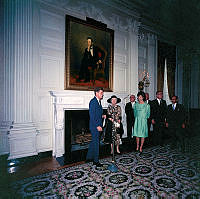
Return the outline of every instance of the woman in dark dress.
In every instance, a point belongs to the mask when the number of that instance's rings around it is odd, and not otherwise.
[[[104,142],[112,144],[111,145],[111,155],[113,152],[113,140],[114,139],[116,147],[117,154],[120,154],[119,146],[120,144],[120,139],[123,133],[123,127],[121,122],[122,116],[121,108],[117,103],[121,102],[121,99],[116,97],[115,95],[111,96],[107,101],[109,103],[110,103],[107,109],[107,123],[105,135]],[[114,135],[112,140],[112,129],[114,133]]]

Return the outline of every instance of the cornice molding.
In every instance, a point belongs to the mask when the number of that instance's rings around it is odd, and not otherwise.
[[[104,17],[102,9],[95,7],[95,5],[90,4],[86,2],[81,2],[75,7],[70,6],[67,8],[73,11],[76,11],[77,13],[77,11],[83,15],[84,15],[91,18],[95,18],[95,20],[100,21],[104,23],[106,22],[106,18]]]
[[[112,8],[116,9],[117,11],[121,11],[119,12],[129,16],[135,18],[133,19],[139,20],[141,16],[140,13],[141,12],[139,12],[135,9],[131,9],[134,7],[130,6],[130,2],[125,1],[127,2],[125,2],[120,0],[104,0],[103,3],[108,5]]]
[[[116,30],[132,32],[137,33],[140,25],[140,23],[136,18],[138,18],[138,16],[135,18],[135,15],[128,15],[127,17],[127,13],[126,11],[126,15],[121,15],[121,17],[118,13],[119,9],[116,9],[115,5],[116,1],[106,1],[100,2],[102,1],[95,2],[95,4],[89,3],[89,1],[83,1],[85,2],[78,1],[72,5],[72,1],[56,0],[41,0],[39,1],[45,4],[48,4],[49,6],[58,7],[58,9],[65,9],[66,11],[70,11],[70,13],[78,13],[78,14],[82,19],[87,16],[88,17],[92,18],[105,24],[107,24],[107,26]],[[102,6],[106,6],[109,4],[110,7],[114,9],[114,12],[110,13],[103,9],[96,6],[97,4],[98,3],[102,3]],[[117,8],[120,7],[119,5]],[[76,14],[75,17],[77,17]]]

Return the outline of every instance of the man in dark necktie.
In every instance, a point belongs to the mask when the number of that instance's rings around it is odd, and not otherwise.
[[[161,91],[157,91],[156,94],[156,99],[152,101],[151,106],[151,116],[153,127],[153,143],[156,145],[163,145],[165,140],[164,141],[165,131],[165,124],[167,109],[167,105],[165,100],[163,100],[163,92]]]
[[[184,135],[185,123],[186,118],[185,115],[185,110],[183,106],[183,105],[178,103],[178,96],[173,95],[171,99],[172,104],[168,105],[167,109],[166,122],[166,127],[168,127],[168,132],[169,134],[172,138],[172,145],[171,143],[172,148],[175,147],[180,146],[180,148],[182,148],[184,143],[183,142]]]
[[[90,100],[89,106],[90,124],[89,122],[90,129],[92,136],[92,140],[89,145],[88,151],[86,159],[88,161],[93,161],[93,164],[97,166],[97,167],[101,167],[103,165],[99,163],[99,149],[100,135],[102,131],[102,118],[104,118],[107,116],[103,115],[103,110],[100,102],[103,98],[104,91],[103,88],[95,88],[94,92],[95,94],[94,98]]]
[[[130,102],[127,103],[125,107],[126,118],[127,124],[127,136],[129,141],[133,140],[132,139],[132,133],[134,126],[135,119],[133,110],[133,106],[135,103],[135,95],[131,95],[130,98]]]
[[[145,93],[146,99],[146,103],[150,105],[150,116],[147,120],[148,130],[148,132],[147,145],[151,145],[153,140],[152,141],[153,137],[153,134],[150,130],[152,122],[151,116],[152,114],[151,115],[152,110],[151,109],[152,109],[151,105],[152,101],[150,100],[149,99],[149,93]]]

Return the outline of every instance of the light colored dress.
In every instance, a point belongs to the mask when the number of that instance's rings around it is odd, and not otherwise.
[[[132,136],[141,137],[148,137],[148,131],[147,120],[150,116],[150,105],[146,103],[143,104],[135,103],[133,107],[135,119],[134,128],[132,135]]]

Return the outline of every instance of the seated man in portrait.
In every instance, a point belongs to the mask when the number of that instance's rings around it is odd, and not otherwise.
[[[79,75],[79,81],[82,80],[84,80],[84,82],[90,82],[91,79],[94,82],[96,74],[94,74],[94,71],[103,67],[103,64],[105,60],[105,52],[98,47],[93,45],[93,39],[90,37],[87,38],[87,43],[88,47],[85,49],[83,58],[81,63],[81,67]]]

